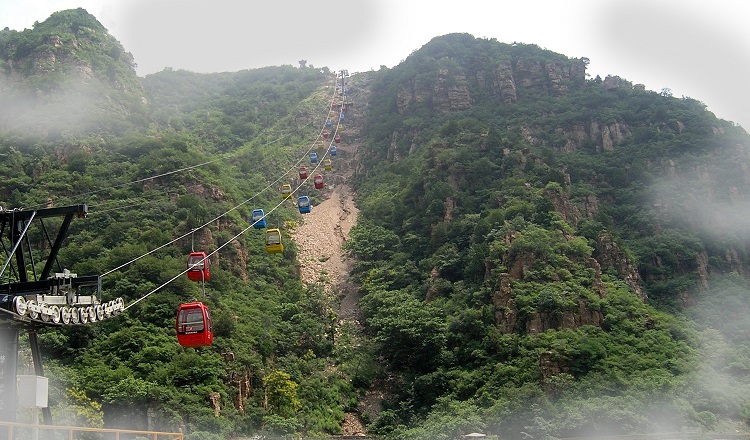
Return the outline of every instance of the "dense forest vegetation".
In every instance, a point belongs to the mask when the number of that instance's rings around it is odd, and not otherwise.
[[[131,55],[84,9],[63,11],[23,32],[0,30],[0,173],[1,205],[12,208],[88,203],[91,215],[75,221],[59,262],[78,274],[104,274],[198,227],[192,235],[103,277],[104,299],[137,300],[184,269],[186,256],[194,246],[210,251],[225,245],[214,263],[204,300],[213,309],[216,337],[210,349],[182,349],[174,339],[174,314],[178,304],[203,296],[199,285],[180,277],[118,317],[92,325],[49,329],[40,334],[56,424],[183,430],[189,439],[214,439],[264,434],[272,438],[339,434],[344,413],[359,412],[372,434],[395,439],[450,439],[474,431],[505,439],[684,431],[735,432],[750,422],[750,345],[745,341],[750,257],[741,211],[748,201],[748,136],[742,128],[714,117],[699,100],[647,91],[619,77],[586,78],[586,59],[573,59],[530,45],[509,45],[464,34],[438,36],[394,68],[358,74],[349,79],[352,93],[367,90],[368,101],[355,104],[366,110],[356,185],[360,219],[345,248],[357,260],[352,275],[362,293],[363,333],[336,324],[336,299],[300,281],[291,240],[280,257],[263,251],[261,230],[247,229],[251,209],[278,204],[277,186],[269,186],[303,155],[327,114],[335,77],[328,69],[277,67],[210,75],[170,70],[138,79]],[[360,411],[363,397],[374,390],[387,397],[373,420]],[[299,218],[283,208],[268,219],[288,232]]]

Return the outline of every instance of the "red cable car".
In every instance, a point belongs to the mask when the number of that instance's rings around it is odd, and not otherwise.
[[[324,130],[322,133],[324,139],[328,139],[328,138],[330,134],[331,133],[327,130]]]
[[[190,280],[198,282],[210,281],[210,264],[206,253],[202,251],[197,252],[191,252],[188,258],[187,265],[187,275]]]
[[[319,174],[314,177],[314,186],[316,189],[320,189],[324,188],[324,179],[322,175]]]
[[[334,137],[334,141],[337,143],[340,143],[341,139],[340,135],[338,134],[337,133]]]
[[[189,348],[194,348],[207,346],[211,346],[213,338],[212,323],[208,307],[201,302],[184,303],[179,306],[176,319],[176,329],[178,341],[181,346]]]
[[[299,175],[300,179],[304,179],[308,178],[308,172],[306,167],[300,167],[299,171]]]

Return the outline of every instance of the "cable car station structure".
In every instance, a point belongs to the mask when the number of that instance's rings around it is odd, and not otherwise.
[[[57,258],[74,218],[86,218],[87,206],[82,204],[71,206],[37,209],[19,209],[7,210],[0,208],[0,245],[3,251],[2,266],[0,270],[0,345],[0,421],[15,422],[17,392],[16,387],[19,335],[22,330],[27,330],[36,376],[44,376],[37,335],[38,330],[45,327],[68,325],[83,325],[97,322],[115,315],[125,309],[122,298],[105,303],[101,303],[101,275],[79,276],[60,267]],[[49,408],[43,408],[45,424],[51,424],[51,413]],[[62,217],[62,222],[48,220]],[[57,229],[56,234],[52,234],[53,227]],[[58,271],[52,272],[56,265]]]

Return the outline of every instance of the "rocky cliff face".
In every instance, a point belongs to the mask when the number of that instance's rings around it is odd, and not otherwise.
[[[537,263],[535,255],[527,252],[518,254],[510,253],[503,256],[503,266],[509,269],[499,275],[498,286],[493,295],[493,303],[495,310],[495,324],[500,331],[504,333],[520,331],[531,334],[538,334],[550,329],[571,329],[586,325],[601,325],[603,320],[602,311],[591,305],[585,298],[574,298],[575,306],[553,311],[537,308],[531,313],[524,314],[517,306],[513,289],[514,281],[522,281]],[[590,288],[600,298],[606,296],[606,289],[601,279],[601,266],[595,258],[585,258],[584,265],[593,270],[594,279]],[[511,244],[515,237],[512,233],[507,235],[505,239],[507,244]]]
[[[519,100],[519,93],[527,90],[543,92],[556,96],[566,95],[571,88],[585,81],[585,64],[582,60],[557,59],[550,61],[531,59],[519,59],[514,61],[509,60],[495,65],[487,63],[482,67],[472,70],[457,68],[450,69],[444,68],[439,70],[434,80],[428,81],[423,79],[409,78],[403,82],[397,98],[397,106],[399,114],[406,114],[412,107],[431,102],[431,107],[439,114],[470,108],[475,101],[490,98],[499,104],[508,105]]]

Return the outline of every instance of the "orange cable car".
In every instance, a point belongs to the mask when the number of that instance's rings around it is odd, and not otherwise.
[[[212,322],[209,310],[207,306],[201,302],[182,303],[178,308],[176,320],[176,329],[178,341],[181,346],[189,348],[196,348],[212,345],[213,335]]]

